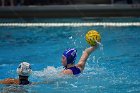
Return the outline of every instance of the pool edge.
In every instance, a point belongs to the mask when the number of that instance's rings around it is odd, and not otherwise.
[[[33,17],[49,17],[53,18],[72,17],[132,17],[139,17],[140,15],[140,5],[123,5],[125,4],[119,5],[111,5],[100,4],[96,5],[57,5],[39,6],[24,6],[6,7],[0,7],[0,18],[11,18],[26,17],[24,18]]]

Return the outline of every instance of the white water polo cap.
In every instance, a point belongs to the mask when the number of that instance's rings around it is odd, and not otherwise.
[[[18,66],[17,71],[18,75],[25,76],[30,76],[31,72],[32,72],[30,64],[27,62],[22,62],[21,64],[20,62],[19,68]]]

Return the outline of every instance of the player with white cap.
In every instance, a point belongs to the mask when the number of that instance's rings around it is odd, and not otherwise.
[[[30,64],[27,62],[23,62],[21,63],[20,64],[18,68],[17,67],[17,71],[19,78],[19,79],[8,78],[4,80],[2,80],[1,79],[0,84],[14,84],[25,85],[30,84],[29,80],[28,79],[32,71],[31,68]]]

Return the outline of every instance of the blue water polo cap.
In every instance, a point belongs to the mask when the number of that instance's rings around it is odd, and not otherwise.
[[[67,64],[74,63],[76,59],[77,53],[76,55],[77,50],[74,48],[69,49],[65,50],[63,54],[66,58],[67,60]]]

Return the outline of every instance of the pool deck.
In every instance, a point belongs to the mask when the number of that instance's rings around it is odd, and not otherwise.
[[[29,17],[50,17],[54,18],[69,17],[140,17],[140,4],[135,5],[119,4],[108,4],[110,5],[103,4],[93,5],[87,4],[89,5],[57,5],[39,6],[24,6],[6,7],[0,7],[0,18],[11,18],[24,17],[28,18]]]

